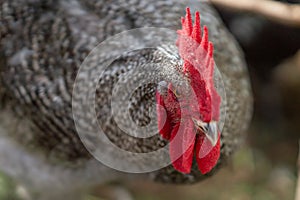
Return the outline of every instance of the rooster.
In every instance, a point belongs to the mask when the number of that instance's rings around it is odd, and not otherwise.
[[[78,189],[117,178],[127,176],[103,165],[91,156],[78,136],[73,117],[72,107],[78,108],[82,105],[72,104],[72,93],[80,65],[98,43],[120,32],[135,28],[150,26],[167,28],[178,31],[178,39],[171,44],[163,45],[157,48],[124,53],[111,63],[98,81],[95,98],[97,120],[107,136],[115,145],[124,150],[139,153],[151,152],[166,146],[170,142],[168,157],[171,164],[148,174],[153,180],[166,183],[194,183],[210,175],[228,159],[242,141],[251,116],[252,103],[249,79],[242,53],[235,41],[222,24],[217,14],[210,5],[201,2],[190,5],[192,10],[197,10],[193,25],[190,8],[186,9],[186,15],[180,22],[180,17],[184,15],[186,2],[171,0],[154,1],[114,0],[109,2],[98,0],[87,1],[83,0],[50,1],[34,0],[29,1],[5,0],[0,3],[0,16],[1,88],[0,92],[3,104],[1,114],[0,156],[1,170],[15,178],[34,191],[52,196],[39,198],[53,198],[52,195],[70,192],[74,197]],[[161,65],[161,71],[167,71],[169,82],[163,81],[157,84],[150,84],[139,88],[135,91],[127,108],[133,121],[143,127],[151,122],[149,111],[152,101],[156,103],[157,134],[149,138],[136,138],[123,132],[114,121],[111,104],[113,87],[119,81],[123,81],[125,88],[132,84],[134,80],[121,75],[150,62]],[[178,84],[174,79],[176,73],[182,75],[183,82],[189,83],[192,93],[187,96],[185,86]],[[81,111],[83,118],[81,122],[82,127],[90,128],[88,114]],[[117,114],[122,122],[131,127],[126,116],[119,110]],[[100,52],[100,62],[113,56],[104,52]],[[84,95],[88,88],[79,86],[81,92],[78,99],[85,99]],[[221,132],[220,119],[226,113],[225,123]],[[215,64],[219,67],[222,80],[217,78]],[[93,73],[93,68],[82,76],[88,79]],[[86,141],[93,146],[93,136]],[[50,193],[54,187],[56,191],[63,187],[63,191]],[[207,24],[202,29],[200,25],[200,15],[202,24]],[[220,93],[223,86],[226,96]],[[180,140],[173,142],[178,135]],[[91,62],[93,66],[100,64]],[[144,161],[136,161],[140,164]]]

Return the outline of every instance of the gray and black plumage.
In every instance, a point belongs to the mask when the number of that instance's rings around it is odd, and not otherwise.
[[[3,104],[1,113],[2,125],[0,144],[0,161],[2,170],[10,175],[29,183],[35,188],[52,186],[77,187],[84,185],[99,183],[122,175],[102,165],[92,158],[88,151],[84,147],[77,134],[74,123],[72,111],[72,92],[75,79],[80,66],[90,51],[102,41],[113,35],[129,29],[144,27],[161,27],[176,30],[180,28],[180,17],[184,16],[185,6],[191,6],[192,10],[199,10],[201,14],[201,23],[207,25],[209,29],[209,36],[215,47],[214,59],[222,75],[226,93],[226,121],[222,134],[222,144],[220,164],[224,163],[242,141],[251,116],[252,102],[249,79],[242,53],[235,41],[222,24],[217,14],[209,4],[198,2],[187,4],[183,1],[169,0],[131,1],[115,0],[108,1],[96,0],[68,0],[64,1],[52,0],[5,0],[0,2],[0,28],[1,38],[0,43],[1,97]],[[135,152],[150,152],[167,144],[158,134],[150,139],[137,139],[124,134],[116,125],[111,116],[110,104],[112,89],[123,73],[139,67],[145,63],[152,62],[158,63],[164,66],[163,70],[169,70],[172,78],[172,73],[182,62],[176,51],[171,51],[174,57],[170,58],[163,49],[169,49],[176,48],[174,40],[173,46],[164,47],[133,52],[120,55],[109,67],[99,81],[96,93],[97,111],[98,120],[105,130],[110,140],[123,149]],[[138,88],[128,108],[132,118],[137,124],[144,125],[151,121],[147,112],[150,105],[149,101],[153,100],[155,84]],[[189,175],[181,174],[170,166],[149,174],[152,178],[158,181],[170,183],[191,183],[202,179],[203,175],[195,168]],[[43,173],[43,177],[29,178],[23,172],[33,176],[37,173]],[[108,58],[112,56],[103,51],[99,57]],[[121,80],[129,86],[131,80]]]

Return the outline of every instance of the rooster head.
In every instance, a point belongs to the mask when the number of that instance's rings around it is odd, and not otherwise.
[[[205,174],[211,171],[217,163],[220,156],[220,133],[217,126],[219,118],[221,99],[215,88],[213,78],[214,68],[213,49],[213,45],[208,39],[208,29],[205,25],[201,34],[200,17],[199,11],[195,13],[195,21],[193,26],[190,10],[191,9],[187,8],[185,18],[182,18],[182,29],[178,31],[178,38],[176,44],[178,48],[180,57],[183,61],[183,65],[180,72],[187,78],[192,92],[187,95],[183,88],[175,86],[171,83],[168,83],[166,93],[163,94],[158,91],[156,93],[158,126],[160,135],[165,139],[170,141],[169,153],[173,167],[178,171],[186,174],[190,173],[194,157],[201,173]]]

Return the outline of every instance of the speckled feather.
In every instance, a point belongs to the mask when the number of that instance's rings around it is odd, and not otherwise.
[[[83,169],[84,163],[93,160],[83,146],[76,132],[73,120],[71,101],[73,84],[79,67],[83,60],[96,45],[108,37],[122,31],[134,28],[147,26],[162,27],[178,30],[180,26],[180,17],[184,15],[186,5],[183,1],[171,0],[158,1],[154,0],[144,1],[131,0],[127,1],[119,0],[104,1],[98,0],[71,0],[65,1],[47,0],[5,0],[0,2],[0,35],[1,94],[5,104],[3,112],[19,113],[22,122],[26,118],[26,125],[30,124],[30,129],[22,129],[27,131],[12,131],[9,136],[29,149],[39,150],[49,165],[61,165],[69,167],[71,176],[73,170]],[[242,53],[235,41],[222,24],[216,12],[207,4],[199,2],[192,5],[191,9],[201,11],[201,25],[207,25],[210,33],[209,37],[215,48],[214,59],[222,75],[226,92],[227,104],[224,109],[226,110],[226,121],[222,134],[222,143],[220,164],[224,163],[242,141],[251,116],[252,102],[249,79]],[[122,74],[142,65],[150,61],[159,62],[172,72],[183,63],[175,51],[171,51],[174,55],[174,60],[170,63],[170,57],[163,51],[158,49],[140,51],[122,55],[109,67],[99,81],[96,96],[98,118],[110,139],[119,146],[126,150],[137,152],[150,152],[163,146],[167,143],[158,135],[147,139],[137,139],[124,134],[114,123],[110,115],[110,108],[109,103],[113,86],[119,79]],[[150,119],[146,112],[150,106],[149,101],[154,101],[155,85],[140,88],[136,93],[129,108],[133,119],[140,125],[147,124]],[[157,181],[172,183],[193,183],[204,178],[194,165],[190,175],[181,174],[170,166],[149,175]],[[100,183],[102,174],[98,174],[94,176]],[[104,51],[101,57],[105,59],[113,55],[106,55]],[[174,45],[164,48],[175,48],[175,40]],[[122,80],[130,84],[131,80]]]

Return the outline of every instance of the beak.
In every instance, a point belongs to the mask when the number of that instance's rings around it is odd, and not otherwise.
[[[194,124],[195,122],[196,127],[200,129],[205,135],[207,138],[211,143],[214,147],[217,143],[218,139],[218,133],[217,122],[213,121],[208,123],[204,122],[203,122],[200,120],[193,119]]]
[[[218,133],[217,122],[213,121],[213,122],[208,123],[208,132],[206,133],[205,134],[208,139],[209,139],[213,146],[215,146],[218,140]]]

